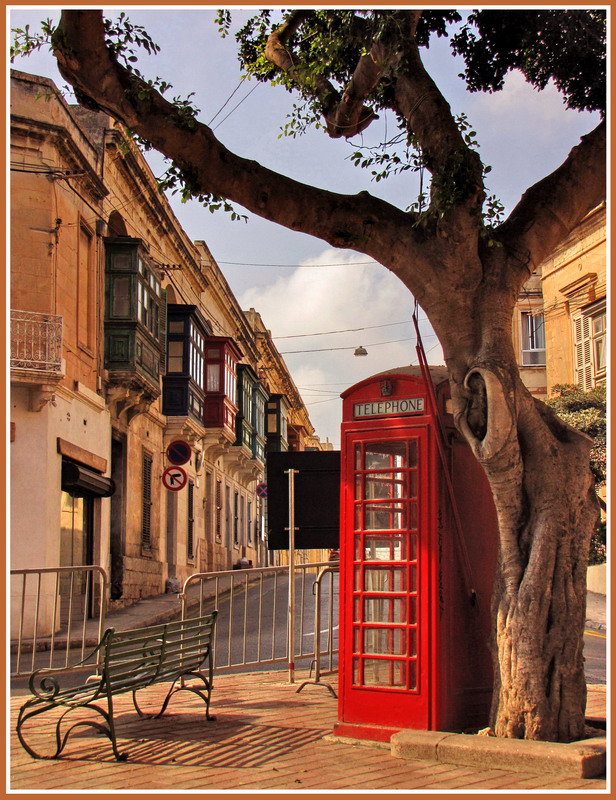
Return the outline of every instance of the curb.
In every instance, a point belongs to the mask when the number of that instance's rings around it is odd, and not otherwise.
[[[606,770],[606,737],[599,736],[566,744],[450,733],[446,732],[411,730],[407,729],[391,735],[391,756],[403,759],[421,759],[487,769],[505,769],[513,771],[544,773],[557,773],[568,777],[589,778],[603,776]]]

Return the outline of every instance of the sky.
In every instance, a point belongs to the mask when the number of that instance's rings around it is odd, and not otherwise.
[[[382,266],[355,252],[334,249],[322,241],[250,215],[248,221],[232,222],[228,213],[212,214],[195,202],[182,204],[175,195],[169,197],[177,217],[191,239],[205,240],[243,308],[254,308],[260,313],[301,392],[317,434],[338,447],[341,409],[340,393],[353,384],[383,370],[417,362],[411,317],[414,300],[399,279]],[[406,209],[418,195],[418,178],[410,173],[379,183],[371,182],[369,172],[354,167],[348,157],[359,146],[391,136],[395,120],[382,116],[365,134],[350,141],[329,139],[323,132],[311,131],[297,138],[279,137],[295,98],[281,87],[242,80],[233,37],[220,38],[213,8],[190,6],[121,6],[104,8],[108,17],[126,10],[132,22],[143,25],[162,50],[157,56],[140,56],[139,68],[148,78],[159,76],[174,85],[166,97],[194,95],[192,101],[201,111],[198,119],[210,125],[221,142],[232,151],[303,182],[344,193],[367,191]],[[451,55],[447,41],[440,38],[422,53],[426,66],[456,114],[465,113],[475,130],[484,162],[492,166],[488,187],[511,212],[524,190],[560,165],[579,138],[599,122],[597,114],[567,110],[557,90],[551,85],[540,93],[527,85],[519,73],[509,73],[503,92],[468,94],[460,77],[461,61]],[[16,59],[13,68],[51,78],[61,88],[64,83],[47,48],[28,57]],[[9,8],[8,28],[29,26],[36,30],[40,19],[59,17],[56,6]],[[442,350],[420,309],[420,327],[429,364],[442,364]],[[156,154],[146,154],[156,176],[164,171],[163,159]],[[248,16],[249,10],[232,9],[234,26]],[[353,356],[358,346],[366,347],[367,357]]]

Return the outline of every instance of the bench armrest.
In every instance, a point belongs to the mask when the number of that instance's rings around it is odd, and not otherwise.
[[[55,667],[44,667],[33,671],[29,677],[28,686],[31,693],[36,697],[42,700],[52,701],[61,692],[61,687],[58,679],[61,675],[71,673],[86,665],[96,669],[97,663],[89,663],[94,656],[106,646],[107,640],[113,629],[108,629],[101,640],[90,653],[80,661],[69,666]],[[96,688],[96,684],[92,683],[92,688]]]

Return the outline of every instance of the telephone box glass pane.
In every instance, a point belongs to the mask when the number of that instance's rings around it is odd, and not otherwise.
[[[409,689],[417,689],[417,662],[412,660],[408,662],[409,681],[408,686]]]
[[[360,505],[356,505],[354,515],[354,530],[362,530],[362,508]]]
[[[416,503],[410,503],[409,510],[409,524],[408,526],[410,530],[415,530],[418,526],[418,509]]]
[[[411,624],[417,624],[417,601],[416,597],[410,597],[409,600],[409,618],[408,622]]]
[[[386,655],[405,655],[406,651],[406,639],[405,630],[398,628],[363,628],[363,647],[362,652],[367,654]]]
[[[402,530],[406,529],[406,509],[404,503],[394,503],[390,504],[365,504],[365,530]]]
[[[417,440],[410,440],[408,444],[409,444],[409,448],[408,467],[417,467]]]
[[[378,536],[374,535],[366,535],[364,542],[364,561],[402,561],[406,560],[407,546],[406,547],[407,536],[399,534]]]
[[[412,628],[409,631],[409,656],[417,656],[417,630]]]
[[[395,661],[383,659],[363,659],[363,685],[370,686],[397,686],[401,687],[406,685],[406,664],[402,661]]]
[[[410,534],[408,538],[408,552],[409,550],[408,559],[410,561],[417,561],[417,534]]]
[[[390,472],[388,473],[369,473],[365,475],[365,482],[364,495],[356,493],[356,499],[379,500],[394,500],[406,498],[404,473],[400,472]],[[356,481],[356,492],[361,492],[361,485],[360,481]]]
[[[409,472],[409,497],[413,499],[417,498],[417,472]]]
[[[367,592],[401,592],[406,590],[406,572],[404,567],[366,567],[364,573],[364,585],[363,590]],[[357,585],[355,590],[361,590],[361,586]]]
[[[409,581],[410,585],[409,586],[409,591],[413,592],[417,592],[417,569],[416,565],[410,565],[409,570],[409,577],[410,575]]]
[[[406,622],[406,613],[405,602],[403,598],[380,598],[364,597],[364,603],[363,607],[364,613],[363,619],[367,622],[388,623],[402,623]]]
[[[365,460],[364,469],[369,470],[398,468],[402,468],[406,466],[406,443],[402,442],[383,442],[379,443],[372,443],[366,444],[365,451]]]

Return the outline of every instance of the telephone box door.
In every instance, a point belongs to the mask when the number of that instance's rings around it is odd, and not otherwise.
[[[429,728],[430,632],[429,617],[431,498],[431,488],[428,484],[429,430],[425,425],[402,427],[347,433],[343,469],[343,537],[341,557],[344,586],[345,673],[342,677],[341,711],[343,723],[354,725],[366,722],[366,710],[370,707],[370,725],[389,727]]]

